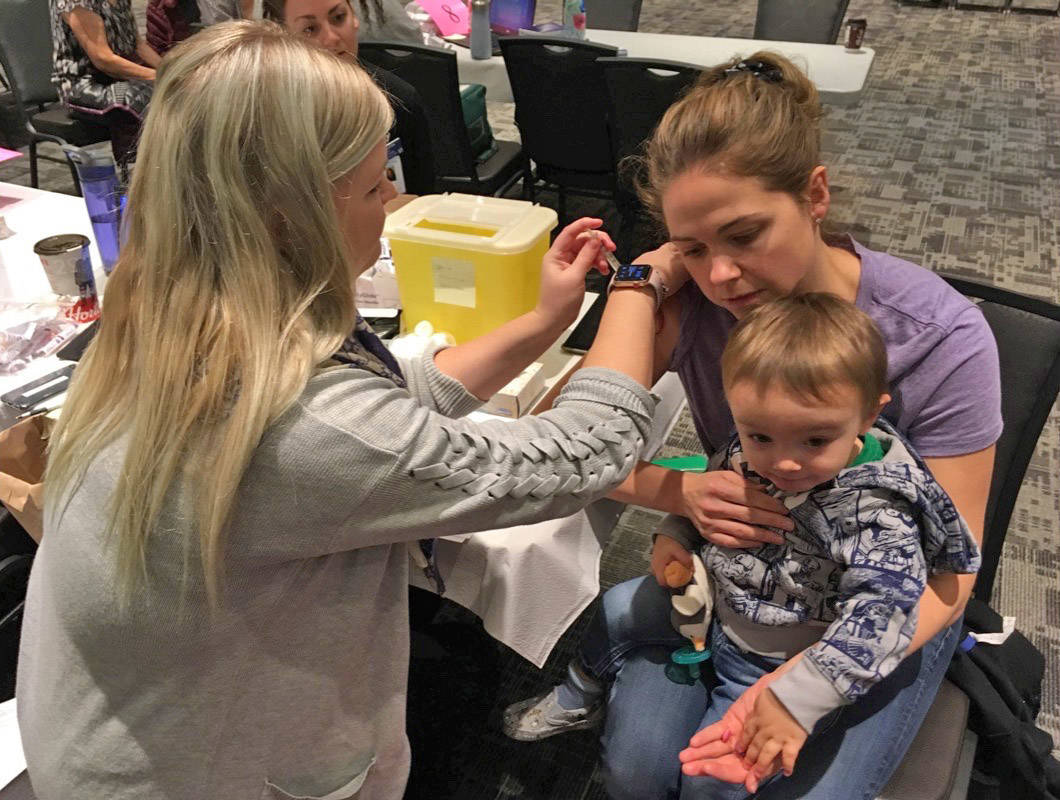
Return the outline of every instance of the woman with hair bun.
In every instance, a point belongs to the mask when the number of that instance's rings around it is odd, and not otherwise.
[[[1001,432],[999,369],[995,341],[980,311],[931,271],[823,228],[831,203],[827,168],[820,163],[820,103],[814,84],[793,63],[775,53],[761,52],[704,71],[696,85],[665,113],[644,154],[644,199],[666,226],[669,242],[636,260],[692,279],[662,306],[652,378],[672,369],[680,376],[705,453],[721,449],[735,430],[722,385],[720,358],[730,331],[751,310],[773,299],[809,292],[827,292],[853,303],[875,322],[886,346],[891,399],[881,414],[920,454],[981,545],[996,442]],[[709,686],[673,684],[663,671],[672,647],[644,646],[626,652],[615,644],[638,639],[635,626],[666,604],[663,569],[673,559],[691,564],[687,550],[659,535],[652,556],[652,576],[618,585],[604,595],[589,640],[605,643],[572,663],[572,683],[580,686],[578,702],[551,691],[512,707],[507,725],[514,730],[533,716],[538,737],[586,726],[607,706],[602,742],[606,785],[614,799],[746,797],[746,787],[762,782],[757,798],[875,798],[900,762],[945,675],[975,574],[933,573],[917,607],[917,626],[903,662],[859,701],[830,714],[811,733],[792,775],[764,784],[767,773],[753,776],[733,751],[744,717],[777,672],[766,674],[729,708],[720,724],[709,726]],[[724,548],[755,548],[782,541],[792,526],[785,507],[734,472],[680,473],[642,462],[611,497],[688,518],[705,539]],[[799,652],[783,653],[792,665]]]

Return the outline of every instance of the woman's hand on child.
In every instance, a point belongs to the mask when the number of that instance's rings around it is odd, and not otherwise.
[[[609,269],[602,250],[614,251],[615,246],[609,235],[597,230],[602,224],[602,220],[588,217],[579,219],[567,226],[560,232],[543,258],[539,298],[536,311],[544,317],[549,324],[565,327],[573,323],[579,313],[585,293],[585,276],[594,268],[606,275]]]
[[[682,493],[685,514],[707,540],[719,546],[733,548],[746,548],[757,547],[764,543],[782,544],[784,537],[764,526],[790,531],[795,527],[782,503],[763,492],[734,471],[711,471],[703,473],[682,473]]]
[[[749,770],[749,783],[744,783],[751,792],[757,791],[757,781],[773,772],[775,760],[779,758],[785,775],[791,775],[798,755],[809,733],[794,719],[770,688],[766,688],[757,696],[752,713],[746,720],[735,748],[737,753],[742,753]]]
[[[678,588],[671,586],[665,575],[667,567],[670,563],[675,561],[685,566],[690,574],[692,570],[692,557],[690,552],[682,545],[674,539],[663,534],[658,534],[653,545],[651,560],[651,571],[660,586],[667,588]]]

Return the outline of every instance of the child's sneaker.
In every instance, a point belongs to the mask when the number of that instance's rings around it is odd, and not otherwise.
[[[561,707],[557,700],[557,687],[553,687],[549,692],[510,705],[504,712],[503,723],[504,733],[510,738],[521,741],[537,741],[557,734],[596,727],[604,716],[604,703],[602,699],[590,707],[568,710]]]

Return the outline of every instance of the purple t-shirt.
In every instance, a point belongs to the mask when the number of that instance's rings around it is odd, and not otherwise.
[[[944,457],[976,452],[996,442],[1002,430],[999,366],[995,338],[978,308],[931,271],[901,259],[865,248],[850,238],[850,248],[861,260],[861,276],[855,304],[872,318],[882,333],[889,361],[889,391],[893,399],[881,412],[923,457]],[[677,372],[684,386],[697,431],[708,454],[725,445],[735,429],[722,389],[720,358],[735,318],[727,311],[711,303],[692,282],[682,290],[681,333],[669,367]]]

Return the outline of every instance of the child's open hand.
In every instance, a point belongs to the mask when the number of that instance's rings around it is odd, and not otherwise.
[[[745,722],[735,748],[738,753],[742,753],[749,770],[756,776],[764,776],[770,772],[775,759],[780,758],[784,774],[791,775],[798,755],[808,736],[807,732],[791,715],[768,687],[757,696],[752,713]]]

